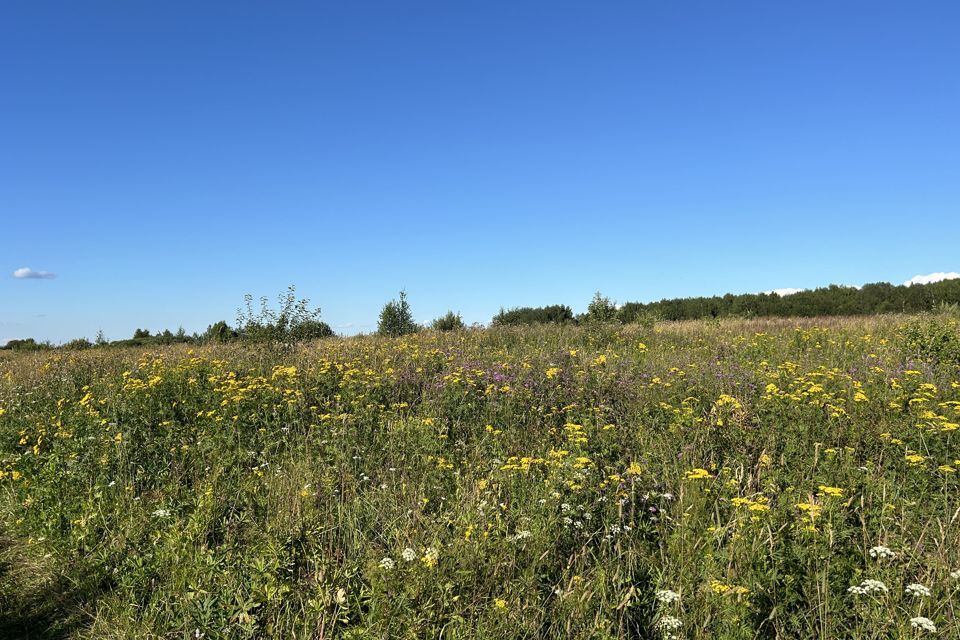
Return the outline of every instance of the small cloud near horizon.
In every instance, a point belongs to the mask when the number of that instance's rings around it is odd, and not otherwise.
[[[36,271],[28,267],[23,267],[15,270],[13,273],[13,277],[17,279],[52,279],[56,277],[56,273],[45,271]]]
[[[909,286],[916,284],[928,284],[948,280],[960,278],[960,273],[954,272],[936,272],[931,274],[921,275],[917,275],[903,283],[904,285]]]
[[[779,288],[774,290],[764,291],[760,293],[767,294],[776,294],[782,297],[791,295],[805,290],[801,288]]]

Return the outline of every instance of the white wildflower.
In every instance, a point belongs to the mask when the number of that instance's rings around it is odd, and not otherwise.
[[[930,632],[936,632],[936,627],[933,621],[925,617],[919,616],[910,619],[910,624],[913,629],[921,629]]]
[[[917,583],[912,583],[905,588],[905,593],[912,595],[916,597],[930,597],[932,594],[931,589],[921,584]]]
[[[960,570],[954,570],[949,574],[951,578],[956,580],[960,579]]]
[[[662,616],[656,624],[656,627],[662,631],[673,631],[679,629],[682,625],[682,621],[678,618],[671,616]]]
[[[159,518],[163,518],[171,516],[171,511],[167,509],[159,508],[152,512],[152,515]]]
[[[410,562],[416,560],[417,554],[414,549],[408,547],[402,551],[401,556],[405,561]]]
[[[862,581],[860,585],[852,586],[848,588],[848,592],[857,595],[867,595],[873,593],[888,593],[888,588],[882,581],[871,579],[867,579]]]
[[[680,594],[671,590],[666,589],[664,590],[659,590],[655,592],[655,599],[664,604],[669,604],[677,602],[680,600]]]
[[[869,551],[870,557],[877,559],[892,559],[896,557],[896,553],[888,547],[882,545],[878,545],[871,548]]]
[[[393,569],[395,566],[395,561],[388,556],[384,556],[379,562],[379,566],[383,569],[388,571]]]

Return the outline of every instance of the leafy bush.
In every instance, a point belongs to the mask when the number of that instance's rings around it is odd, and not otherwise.
[[[275,310],[269,307],[267,297],[260,298],[260,308],[258,312],[254,312],[251,293],[245,296],[245,309],[238,310],[237,322],[238,326],[237,333],[246,341],[277,346],[288,346],[300,341],[333,335],[332,329],[325,323],[320,320],[321,309],[310,309],[308,299],[296,299],[295,285],[289,285],[287,292],[278,296],[279,309]]]
[[[936,364],[960,367],[960,320],[956,317],[951,317],[947,315],[940,314],[923,316],[912,320],[901,328],[901,334],[909,355],[915,356]]]
[[[204,342],[224,343],[238,338],[240,335],[223,320],[221,320],[207,327],[201,338]]]
[[[1,349],[16,351],[35,351],[44,350],[52,348],[49,342],[44,342],[38,343],[32,338],[25,339],[19,339],[9,340]]]
[[[449,331],[460,330],[465,328],[461,315],[452,311],[448,311],[445,315],[437,318],[431,323],[431,328],[440,331]]]
[[[62,348],[69,350],[80,350],[92,348],[95,345],[85,337],[72,340],[64,344]]]

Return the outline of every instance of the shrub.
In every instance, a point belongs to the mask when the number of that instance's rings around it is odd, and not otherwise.
[[[278,295],[279,308],[275,310],[269,307],[267,297],[260,298],[260,310],[254,313],[251,294],[245,295],[245,308],[238,310],[237,321],[237,332],[240,337],[251,342],[281,346],[289,346],[297,342],[313,338],[332,335],[333,331],[328,325],[320,320],[320,308],[310,309],[308,299],[296,299],[295,286],[291,284],[286,293]]]
[[[434,319],[430,327],[439,331],[449,331],[460,330],[465,328],[461,315],[452,311],[448,311],[445,315]]]
[[[223,343],[236,339],[240,336],[235,330],[228,325],[226,321],[222,320],[207,327],[201,338],[204,342]]]
[[[913,319],[900,329],[908,355],[916,356],[932,363],[956,367],[960,367],[960,319],[945,314],[927,315]]]
[[[82,350],[92,348],[94,344],[84,337],[85,338],[80,338],[71,340],[63,345],[63,349],[74,350]]]
[[[25,339],[19,339],[9,340],[2,348],[7,350],[20,351],[36,351],[50,349],[51,345],[47,342],[38,343],[32,338]]]

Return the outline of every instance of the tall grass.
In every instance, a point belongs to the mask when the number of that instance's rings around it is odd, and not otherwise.
[[[322,340],[284,353],[238,345],[7,354],[0,361],[0,628],[8,637],[119,638],[883,638],[923,636],[960,637],[958,556],[960,376],[948,351],[959,331],[954,317],[948,316],[692,322],[621,327],[598,324]],[[916,347],[925,327],[936,337],[936,352]]]

